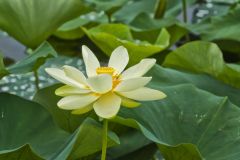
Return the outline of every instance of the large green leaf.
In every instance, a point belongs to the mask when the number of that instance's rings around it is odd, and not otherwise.
[[[32,151],[31,147],[27,144],[28,145],[25,145],[17,149],[10,150],[0,151],[0,160],[16,160],[14,159],[23,160],[42,160],[42,158],[37,155]]]
[[[182,11],[182,1],[176,0],[170,0],[172,1],[167,1],[167,6],[166,10],[165,17],[175,17],[179,16],[179,15]],[[186,2],[189,9],[196,1],[197,0],[188,0]]]
[[[132,20],[129,25],[136,30],[148,30],[157,29],[165,27],[168,27],[173,25],[178,22],[177,21],[176,19],[171,17],[169,18],[155,19],[153,18],[149,15],[145,13],[141,13]]]
[[[27,99],[32,99],[36,91],[35,86],[36,88],[36,78],[34,77],[34,73],[29,72],[31,73],[23,74],[19,73],[8,75],[4,77],[0,80],[0,92],[6,92],[23,97]],[[54,67],[61,67],[64,65],[69,65],[74,66],[83,71],[85,70],[83,66],[83,61],[79,58],[61,56],[57,56],[57,57],[47,59],[45,63],[38,70],[39,88],[44,88],[54,84],[58,82],[46,73],[45,68]]]
[[[138,150],[143,150],[141,149],[151,144],[152,142],[143,136],[142,133],[134,129],[130,128],[129,129],[125,131],[119,127],[123,127],[118,125],[120,124],[112,123],[110,123],[118,126],[115,126],[121,129],[119,130],[124,133],[119,133],[118,135],[120,139],[121,145],[115,146],[109,149],[108,152],[109,157],[110,157],[113,159],[123,159],[127,157],[133,156],[133,155],[137,157],[139,155],[137,155],[140,151]],[[154,147],[150,147],[149,152],[150,150],[150,152],[155,150],[156,151]],[[150,154],[149,156],[151,156]],[[130,157],[129,159],[131,159]]]
[[[7,150],[13,150],[18,148],[26,144],[30,144],[33,150],[39,155],[44,158],[48,157],[53,153],[57,151],[58,147],[62,145],[66,140],[68,134],[55,126],[46,110],[39,105],[35,103],[22,99],[16,96],[10,95],[11,94],[0,93],[0,98],[1,104],[0,109],[1,113],[0,126],[0,150],[2,151]]]
[[[25,73],[33,71],[35,71],[42,65],[43,65],[48,58],[55,57],[57,56],[57,54],[56,52],[48,42],[45,42],[39,46],[35,51],[25,58],[13,65],[7,68],[10,73],[16,73],[14,74],[21,73]]]
[[[188,159],[201,160],[199,159],[220,160],[235,160],[240,154],[239,126],[240,124],[239,119],[240,109],[234,105],[225,97],[219,97],[205,91],[196,88],[191,85],[162,86],[158,85],[161,79],[154,79],[150,86],[153,88],[162,90],[169,96],[164,100],[145,103],[140,107],[135,109],[122,109],[120,115],[122,117],[115,120],[126,125],[138,127],[146,137],[155,142],[158,143],[160,150],[166,160],[173,160]]]
[[[230,11],[227,15],[222,16],[218,16],[212,17],[198,24],[192,26],[191,25],[189,29],[193,31],[202,35],[203,40],[213,41],[214,40],[232,40],[240,42],[240,30],[239,32],[240,24],[239,20],[240,14],[240,8],[238,8],[238,9]]]
[[[81,38],[84,34],[84,33],[80,27],[84,26],[88,28],[92,27],[100,23],[106,23],[108,22],[108,18],[106,14],[103,12],[98,13],[96,12],[90,12],[90,13],[82,15],[76,18],[65,23],[61,26],[59,27],[57,31],[54,35],[60,38],[65,39],[76,39]]]
[[[132,34],[131,31],[128,26],[121,24],[103,24],[88,30],[84,29],[88,36],[102,51],[108,55],[111,55],[112,51],[117,47],[121,45],[127,48],[130,58],[130,63],[131,65],[136,63],[143,59],[159,52],[165,49],[169,45],[169,41],[170,37],[168,32],[164,29],[161,30],[161,31],[156,38],[156,39],[151,40],[155,42],[152,43],[145,41],[142,39],[135,39]],[[143,34],[148,34],[147,32]]]
[[[95,8],[96,10],[100,11],[104,11],[113,10],[111,9],[119,7],[125,4],[128,0],[84,0],[87,2]]]
[[[55,160],[62,159],[68,159],[73,160],[81,158],[92,154],[97,152],[101,150],[102,146],[102,140],[103,126],[94,120],[88,117],[78,129],[73,136],[70,137],[67,141],[51,158],[52,159],[57,159]],[[108,147],[118,144],[120,144],[119,140],[116,134],[110,131],[108,133]]]
[[[235,105],[240,106],[240,101],[239,97],[240,93],[240,90],[236,88],[226,84],[208,75],[204,74],[196,74],[177,70],[168,68],[164,68],[158,65],[156,65],[148,74],[148,76],[153,76],[153,80],[159,80],[157,85],[164,86],[172,86],[182,84],[192,84],[201,89],[205,90],[214,94],[218,96],[223,96],[223,97],[227,96]]]
[[[156,2],[156,0],[140,0],[138,1],[134,1],[131,3],[129,3],[127,4],[117,11],[112,15],[112,20],[115,21],[120,22],[129,23],[138,15],[142,13],[145,13],[149,15],[154,13],[154,9]]]
[[[219,46],[222,50],[227,51],[238,54],[240,51],[240,46],[239,48],[240,40],[240,33],[238,28],[240,27],[239,17],[240,13],[240,6],[236,9],[232,10],[230,10],[226,7],[231,7],[230,6],[219,4],[220,8],[218,12],[219,13],[224,15],[219,16],[215,16],[209,17],[201,22],[187,27],[188,29],[196,34],[199,34],[203,40],[212,41],[213,41],[218,44],[219,44]],[[222,7],[226,8],[226,12],[229,11],[229,12],[228,14],[224,14]],[[217,11],[212,11],[215,12]]]
[[[83,115],[74,115],[69,111],[63,110],[58,108],[56,104],[60,99],[61,97],[56,96],[54,92],[55,92],[55,89],[59,87],[59,85],[55,85],[39,90],[34,97],[34,101],[35,101],[43,105],[52,115],[56,123],[63,129],[69,132],[73,132],[84,120],[84,119],[92,113],[88,113]],[[112,148],[108,151],[108,156],[114,159],[117,158],[127,156],[128,154],[132,155],[137,154],[139,149],[149,144],[150,142],[149,140],[144,137],[141,133],[132,130],[128,130],[122,129],[122,127],[116,124],[111,124],[110,122],[110,127],[117,133],[118,133],[120,139],[121,145],[116,146]],[[152,152],[152,147],[148,150]],[[125,149],[128,148],[127,150]]]
[[[71,111],[61,109],[57,106],[57,102],[62,98],[60,97],[55,95],[55,90],[62,85],[55,85],[50,87],[49,87],[39,90],[35,95],[33,99],[33,100],[37,102],[46,108],[52,115],[54,120],[61,128],[70,133],[75,131],[78,127],[84,120],[89,114],[89,113],[82,115],[75,115],[71,114]]]
[[[5,67],[3,61],[3,57],[0,56],[0,78],[1,78],[9,74],[14,74],[25,73],[33,71],[37,71],[38,68],[43,64],[44,64],[47,59],[51,57],[56,57],[57,55],[56,51],[51,47],[51,45],[46,42],[45,42],[37,48],[32,54],[21,60],[15,64],[12,65],[6,68]]]
[[[170,43],[169,47],[174,44],[184,36],[188,31],[185,27],[181,26],[180,22],[175,18],[174,17],[170,17],[158,19],[155,19],[149,15],[145,13],[141,13],[133,19],[129,25],[135,31],[143,31],[148,32],[152,30],[157,30],[165,27],[166,28],[170,35]],[[154,37],[156,36],[156,32],[155,35],[155,36],[150,34],[149,37]]]
[[[39,1],[33,0],[0,0],[0,28],[5,31],[12,36],[22,43],[28,46],[28,47],[35,48],[51,35],[60,25],[69,20],[89,10],[82,4],[84,3],[80,0],[43,0]]]
[[[153,17],[152,15],[157,11],[158,0],[138,0],[136,1],[132,1],[132,3],[129,3],[123,6],[122,8],[115,12],[112,16],[112,20],[118,22],[122,22],[126,24],[128,24],[132,22],[135,18],[140,16],[142,14]],[[176,18],[181,13],[182,9],[182,5],[181,1],[177,0],[170,0],[172,1],[165,0],[167,4],[165,12],[165,14],[164,14],[166,18],[172,18],[172,17]],[[188,0],[187,3],[189,6],[193,4],[197,0]],[[142,19],[143,21],[145,20],[143,19]],[[148,23],[147,21],[146,24]]]
[[[197,41],[195,42],[191,42],[184,45],[170,53],[166,58],[163,64],[165,66],[176,68],[198,73],[204,73],[208,74],[229,84],[236,87],[240,87],[239,80],[240,82],[240,73],[238,69],[232,67],[228,67],[230,66],[224,62],[221,51],[216,44],[208,42]]]
[[[80,126],[72,135],[58,128],[54,123],[49,113],[40,105],[36,103],[8,94],[4,93],[0,93],[0,98],[1,104],[0,109],[1,113],[0,122],[0,158],[4,157],[4,160],[9,160],[13,157],[22,154],[25,158],[32,157],[39,160],[39,156],[44,159],[75,159],[83,157],[92,154],[101,150],[102,125],[94,120],[89,118],[84,121]],[[113,132],[109,131],[109,146],[111,146],[119,143],[117,136]],[[30,146],[26,145],[29,144]]]
[[[157,150],[156,144],[152,143],[150,144],[149,144],[135,151],[121,157],[117,158],[117,160],[147,160],[154,159],[153,157]]]

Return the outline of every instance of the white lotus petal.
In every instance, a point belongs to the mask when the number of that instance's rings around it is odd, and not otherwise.
[[[120,82],[120,84],[113,90],[120,92],[124,92],[138,89],[139,88],[144,87],[145,85],[151,81],[152,77],[140,77],[136,78],[133,78],[124,80]]]
[[[67,110],[80,109],[90,104],[99,98],[100,97],[94,94],[88,94],[86,95],[74,95],[65,97],[60,100],[57,104],[59,108],[65,109]]]
[[[97,115],[103,118],[111,118],[115,116],[118,112],[120,108],[121,102],[121,98],[113,93],[111,92],[108,93],[102,96],[94,103],[93,107]]]
[[[119,74],[124,70],[128,63],[129,59],[129,58],[128,54],[127,49],[122,46],[120,46],[116,48],[112,53],[109,61],[108,66],[114,68],[116,70],[117,74]]]
[[[64,71],[66,75],[67,76],[76,81],[85,85],[87,85],[86,81],[86,77],[85,76],[81,71],[74,67],[65,65],[66,66],[63,66]]]
[[[84,88],[85,86],[70,78],[65,75],[64,71],[61,70],[56,68],[46,68],[45,71],[54,78],[59,81],[70,86],[75,87]]]
[[[156,62],[156,60],[155,59],[151,59],[147,58],[149,59],[144,59],[142,60],[137,64],[131,67],[124,71],[121,75],[121,77],[123,80],[126,79],[134,78],[143,76],[145,74],[153,67]]]
[[[163,92],[149,88],[143,87],[132,91],[126,92],[118,92],[120,95],[134,100],[145,101],[157,100],[165,98],[166,96]]]
[[[93,53],[88,47],[83,45],[82,48],[82,54],[86,69],[86,70],[88,77],[91,77],[97,75],[96,70],[99,66],[100,68],[100,64],[97,58]]]
[[[111,90],[112,88],[112,76],[108,74],[102,74],[92,77],[89,78],[88,77],[87,82],[91,90],[97,93],[101,93],[102,94],[107,92]]]
[[[55,94],[59,96],[66,96],[80,94],[84,94],[92,92],[88,89],[82,89],[66,85],[61,87],[57,89],[56,88]]]
[[[88,112],[92,110],[93,108],[93,104],[89,104],[91,105],[88,105],[79,109],[74,110],[70,113],[75,114],[83,114]]]

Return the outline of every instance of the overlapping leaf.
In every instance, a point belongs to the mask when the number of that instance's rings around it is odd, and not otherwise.
[[[0,124],[0,159],[9,160],[17,156],[21,159],[32,157],[34,159],[75,159],[89,155],[101,150],[101,146],[102,128],[101,124],[90,118],[86,119],[78,129],[71,135],[57,127],[54,123],[49,113],[42,106],[38,104],[9,94],[1,93],[0,96],[1,105],[0,108],[1,113]],[[118,139],[113,132],[109,132],[109,146],[119,143]]]
[[[12,36],[25,45],[29,47],[34,48],[41,44],[45,40],[61,25],[65,22],[81,14],[81,13],[85,13],[89,9],[84,6],[82,1],[76,0],[43,0],[39,1],[33,0],[1,0],[0,5],[0,28],[5,31]]]
[[[36,71],[41,65],[45,63],[46,59],[52,57],[56,57],[57,55],[56,51],[51,47],[51,45],[46,42],[41,45],[30,55],[22,60],[11,66],[6,68],[4,66],[2,57],[0,57],[0,78],[1,78],[6,75],[15,73],[15,74],[31,72],[32,71]]]
[[[213,41],[214,40],[229,40],[240,41],[240,33],[239,29],[240,25],[239,18],[240,12],[240,8],[238,8],[235,10],[230,11],[227,15],[219,16],[212,17],[198,24],[193,25],[195,26],[190,26],[190,30],[192,30],[197,33],[200,33],[202,36],[203,40]]]
[[[58,125],[59,126],[66,131],[71,133],[72,132],[82,123],[83,123],[87,116],[91,115],[91,113],[86,114],[82,115],[72,115],[71,112],[64,110],[59,109],[56,104],[60,98],[54,94],[55,90],[59,85],[55,85],[39,90],[41,91],[38,91],[33,100],[43,105],[51,114],[53,118]],[[115,132],[119,133],[119,136],[121,144],[112,148],[108,151],[108,156],[114,159],[117,158],[128,156],[132,156],[137,154],[138,150],[141,150],[141,148],[145,147],[151,142],[147,139],[140,133],[132,130],[128,130],[127,128],[123,128],[117,124],[111,124],[110,122],[110,127],[114,129],[115,128],[117,128]],[[149,152],[153,154],[156,149],[157,148],[151,147],[150,146]],[[127,150],[125,149],[128,148]]]
[[[161,30],[161,31],[156,38],[156,39],[151,40],[155,42],[151,43],[150,43],[141,39],[134,39],[134,38],[128,26],[121,24],[104,24],[93,28],[89,30],[84,29],[89,38],[105,53],[109,56],[115,48],[121,45],[127,48],[129,53],[130,59],[130,64],[134,64],[138,62],[142,59],[148,57],[161,51],[168,47],[170,38],[168,32],[164,29]],[[144,33],[147,34],[149,33]]]
[[[71,133],[72,131],[73,133],[84,120],[89,114],[79,115],[75,115],[71,114],[71,111],[63,110],[59,108],[58,109],[57,103],[60,99],[61,97],[55,95],[55,90],[61,85],[56,85],[42,89],[36,93],[33,100],[39,103],[47,109],[51,114],[54,120],[58,125],[60,127],[66,131]]]
[[[240,86],[239,82],[240,80],[240,74],[239,70],[234,67],[229,67],[229,65],[224,62],[221,51],[216,44],[208,42],[198,41],[194,42],[191,42],[175,50],[168,55],[165,60],[163,64],[165,66],[176,68],[193,72],[198,73],[205,73],[210,75],[231,85],[239,88]]]
[[[151,84],[152,87],[163,90],[169,97],[162,101],[145,103],[139,108],[130,110],[124,109],[120,114],[124,119],[117,120],[126,125],[129,123],[137,125],[146,137],[159,144],[160,150],[165,159],[177,160],[182,157],[190,159],[199,160],[203,158],[213,160],[217,159],[228,160],[234,160],[240,154],[239,150],[240,144],[239,137],[240,135],[238,131],[240,109],[225,98],[215,96],[207,92],[198,89],[190,85],[179,85],[171,87],[160,87],[157,81],[162,81],[158,79]],[[186,97],[192,97],[187,99]]]
[[[81,38],[84,34],[84,33],[80,27],[86,26],[84,27],[90,28],[100,23],[106,23],[108,22],[108,18],[106,14],[103,12],[98,13],[96,12],[92,12],[87,14],[86,14],[78,17],[65,23],[61,26],[60,26],[55,34],[55,36],[59,37],[63,39],[76,39]]]
[[[115,21],[119,22],[130,23],[135,17],[141,13],[152,14],[154,13],[155,3],[156,5],[156,0],[150,0],[146,1],[144,0],[140,0],[138,1],[134,1],[131,3],[129,3],[124,6],[112,15],[112,20]]]
[[[153,76],[153,80],[159,80],[158,83],[159,86],[173,86],[183,84],[191,84],[201,89],[209,92],[214,94],[218,96],[227,97],[229,98],[231,102],[238,106],[240,106],[240,100],[239,98],[240,90],[236,88],[226,84],[208,75],[204,74],[198,74],[190,73],[185,71],[181,71],[173,69],[168,68],[164,68],[158,65],[153,68],[148,74],[149,76]]]

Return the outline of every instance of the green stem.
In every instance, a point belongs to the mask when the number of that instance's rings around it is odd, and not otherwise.
[[[183,16],[183,20],[186,24],[188,22],[187,11],[187,4],[186,0],[182,0],[182,4]],[[190,41],[190,39],[189,34],[186,34],[186,41]]]
[[[160,18],[164,17],[165,12],[167,4],[167,1],[165,0],[157,0],[156,6],[156,10],[154,16],[155,19],[160,19]]]
[[[105,119],[103,121],[103,130],[102,145],[102,151],[101,160],[106,160],[107,146],[107,141],[108,127],[108,121],[109,120]]]
[[[39,89],[39,79],[37,70],[36,70],[32,73],[34,73],[35,81],[35,85],[37,92]]]
[[[153,160],[158,160],[158,158],[154,155],[152,159]]]
[[[187,5],[186,0],[182,0],[182,4],[183,16],[183,20],[186,24],[188,20],[187,19]]]

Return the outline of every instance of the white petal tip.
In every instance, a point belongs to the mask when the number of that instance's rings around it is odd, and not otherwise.
[[[48,74],[50,72],[52,68],[45,68],[45,70]]]
[[[127,49],[123,46],[118,46],[116,49],[126,50],[127,52]]]
[[[58,89],[57,89],[55,91],[55,95],[60,96],[64,93],[60,90]]]
[[[158,100],[166,98],[168,96],[166,94],[160,91],[157,92],[159,92],[156,100]]]
[[[45,70],[48,74],[52,76],[58,74],[58,72],[61,70],[57,68],[45,68]]]
[[[65,65],[61,68],[68,68],[72,66]]]
[[[150,63],[155,64],[156,63],[156,59],[152,58],[147,58],[142,60],[143,61],[149,61]]]
[[[86,45],[82,45],[82,50],[90,50]]]

